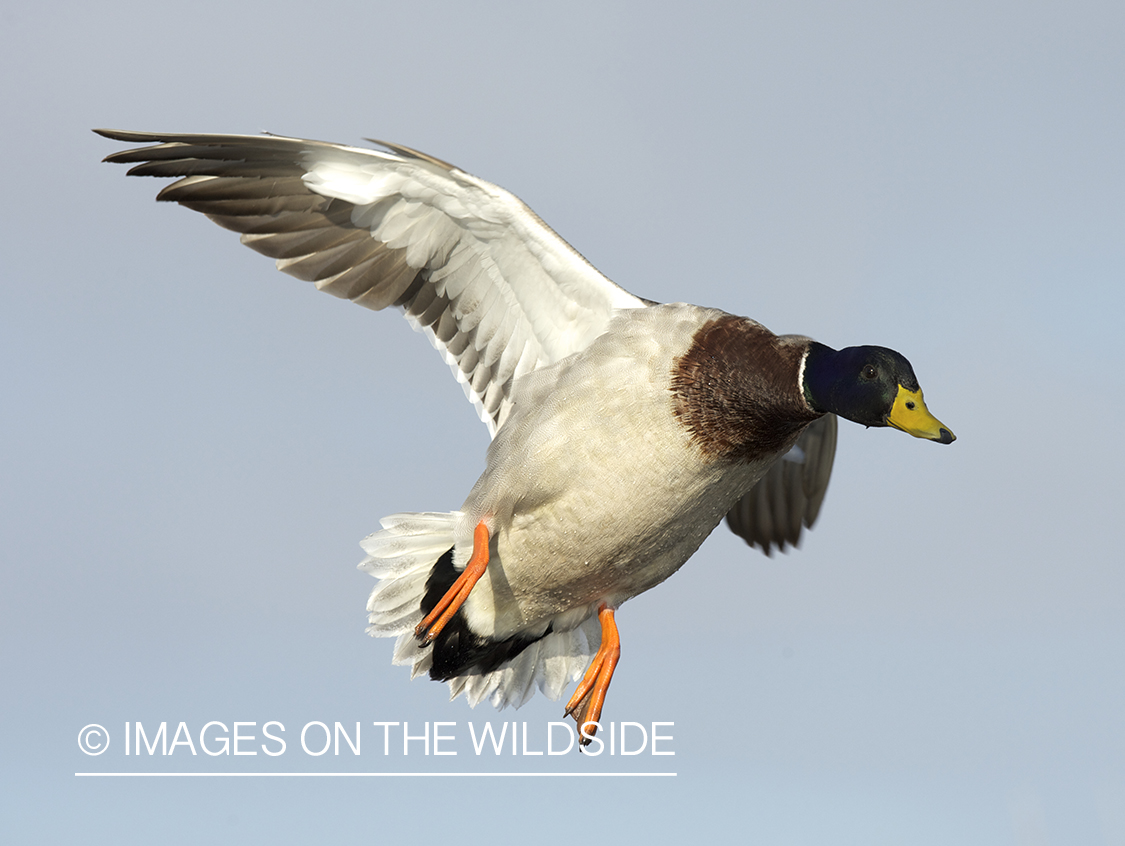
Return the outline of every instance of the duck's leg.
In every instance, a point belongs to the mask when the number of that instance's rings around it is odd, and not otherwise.
[[[485,571],[489,558],[489,530],[482,520],[475,528],[473,552],[464,570],[441,599],[415,629],[415,637],[421,640],[423,646],[428,645],[434,640],[467,599],[473,587]]]
[[[601,643],[584,676],[567,705],[565,714],[576,719],[580,733],[582,746],[588,745],[592,736],[596,733],[596,725],[582,737],[583,727],[599,720],[607,691],[620,656],[620,639],[614,616],[614,609],[603,603],[599,607],[598,615],[601,626]]]

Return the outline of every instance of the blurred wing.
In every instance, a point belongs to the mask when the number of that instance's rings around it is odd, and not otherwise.
[[[735,504],[726,517],[728,526],[751,546],[757,545],[768,555],[772,555],[772,545],[783,551],[787,544],[798,545],[803,526],[811,528],[816,519],[829,482],[837,440],[837,420],[835,415],[828,413],[807,427],[791,450],[775,462],[759,482]]]
[[[449,364],[493,436],[512,406],[511,387],[516,377],[584,349],[601,333],[616,310],[647,305],[603,276],[512,194],[436,159],[394,144],[381,151],[275,136],[157,134],[96,129],[104,137],[131,143],[157,143],[109,155],[105,161],[136,164],[128,174],[180,178],[159,193],[157,200],[172,201],[201,212],[223,227],[242,233],[241,242],[275,259],[278,268],[333,294],[376,310],[398,305],[415,328],[424,331]]]

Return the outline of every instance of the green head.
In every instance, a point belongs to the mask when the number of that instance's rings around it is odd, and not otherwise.
[[[875,346],[850,347],[837,351],[813,341],[805,360],[802,383],[805,399],[816,412],[830,412],[866,426],[892,426],[914,436],[948,444],[955,440],[954,434],[930,414],[923,400],[921,389],[911,366],[905,357],[893,350]]]

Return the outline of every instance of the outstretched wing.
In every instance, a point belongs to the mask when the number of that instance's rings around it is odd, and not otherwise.
[[[204,213],[221,226],[240,232],[242,243],[275,259],[278,268],[333,294],[376,310],[399,306],[415,328],[425,332],[446,359],[493,436],[511,409],[514,378],[583,349],[602,333],[615,310],[647,305],[603,276],[512,194],[439,160],[397,145],[383,144],[387,152],[277,136],[162,134],[96,129],[99,134],[118,141],[156,144],[109,155],[105,161],[136,164],[128,174],[179,178],[157,196]]]
[[[726,517],[728,527],[752,546],[757,545],[769,556],[774,545],[783,552],[787,544],[798,545],[803,526],[811,528],[816,519],[830,479],[837,439],[837,420],[835,415],[827,414],[807,427],[791,450],[775,462],[763,478],[735,504]]]

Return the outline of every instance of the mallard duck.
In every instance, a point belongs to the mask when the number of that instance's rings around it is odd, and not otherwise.
[[[890,427],[946,445],[955,436],[928,412],[912,366],[900,353],[872,345],[835,350],[804,336],[776,335],[754,320],[689,304],[660,304],[633,296],[604,277],[515,196],[438,159],[392,143],[369,149],[278,136],[198,135],[96,130],[108,139],[152,145],[113,153],[105,161],[135,164],[128,174],[176,178],[156,199],[178,202],[239,233],[244,244],[275,259],[279,269],[373,310],[394,306],[441,351],[492,436],[484,471],[458,511],[392,514],[361,545],[369,557],[359,565],[378,579],[367,606],[371,635],[397,638],[393,660],[450,685],[452,696],[519,707],[538,689],[554,700],[578,680],[566,707],[586,744],[595,734],[621,649],[615,609],[675,574],[725,516],[734,532],[768,552],[797,542],[803,527],[812,527],[827,485],[836,444],[836,415],[868,427]]]

